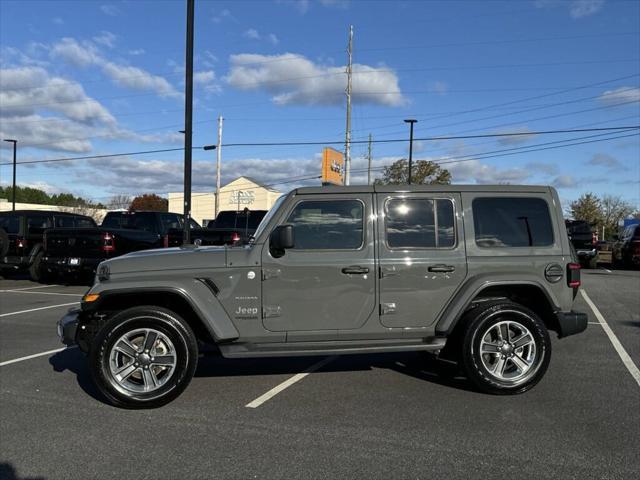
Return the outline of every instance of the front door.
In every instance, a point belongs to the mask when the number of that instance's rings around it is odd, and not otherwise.
[[[263,325],[268,330],[290,332],[289,340],[313,337],[312,332],[317,332],[320,339],[323,333],[346,329],[356,329],[362,326],[372,314],[376,314],[376,281],[372,211],[372,194],[350,194],[331,201],[326,196],[302,195],[295,201],[281,223],[293,225],[295,247],[280,253],[270,251],[268,243],[264,246],[262,291],[263,307]],[[307,332],[299,336],[295,332]]]
[[[386,327],[423,328],[433,324],[465,277],[467,271],[460,195],[447,193],[410,193],[404,194],[377,194],[378,212],[385,212],[378,224],[379,243],[381,322]]]

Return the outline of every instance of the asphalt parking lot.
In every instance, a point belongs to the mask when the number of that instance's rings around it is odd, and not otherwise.
[[[583,271],[584,294],[579,295],[574,308],[589,313],[591,324],[584,334],[553,342],[553,355],[547,375],[537,387],[522,396],[497,397],[474,392],[463,378],[445,379],[437,375],[435,366],[421,354],[405,354],[283,359],[227,360],[214,356],[201,357],[196,376],[185,393],[170,405],[155,410],[129,411],[106,405],[91,384],[83,355],[75,348],[61,350],[54,324],[70,306],[79,300],[86,286],[43,286],[24,280],[0,280],[0,478],[38,479],[137,478],[494,478],[635,478],[640,470],[640,377],[636,377],[640,363],[640,271]],[[597,309],[607,325],[603,325],[586,299]]]

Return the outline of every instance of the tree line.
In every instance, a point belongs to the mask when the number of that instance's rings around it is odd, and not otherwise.
[[[618,196],[610,195],[604,195],[601,197],[593,193],[587,193],[571,203],[567,212],[574,220],[582,220],[588,222],[600,235],[602,240],[611,239],[614,235],[618,234],[619,228],[619,224],[626,218],[632,217],[640,220],[640,211],[631,204]]]

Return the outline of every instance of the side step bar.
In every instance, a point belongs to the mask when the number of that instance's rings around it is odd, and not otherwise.
[[[219,344],[218,346],[222,355],[226,358],[277,357],[300,356],[333,355],[379,353],[420,351],[436,352],[445,347],[446,337],[431,337],[421,341],[403,339],[390,341],[389,340],[351,341],[303,342],[252,344],[254,343],[239,343]]]

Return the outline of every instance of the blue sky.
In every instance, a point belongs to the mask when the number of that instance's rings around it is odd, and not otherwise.
[[[354,73],[353,140],[366,140],[370,132],[376,141],[407,138],[406,118],[416,118],[415,138],[525,132],[523,136],[415,141],[414,157],[441,162],[452,172],[454,183],[539,183],[556,185],[565,203],[585,192],[619,195],[640,206],[640,145],[637,131],[602,131],[549,134],[532,133],[549,130],[640,125],[640,2],[600,0],[508,2],[364,1],[322,0],[235,2],[196,0],[194,145],[216,143],[216,117],[225,117],[223,144],[308,141],[335,142],[344,141],[346,44],[349,25],[354,25]],[[19,162],[173,148],[182,146],[184,73],[185,2],[0,1],[0,136],[19,139]],[[182,152],[163,153],[24,165],[18,168],[18,183],[57,192],[67,191],[103,202],[116,193],[168,192],[182,190]],[[311,146],[231,146],[223,148],[223,182],[247,174],[284,191],[299,184],[317,184],[320,167],[321,145]],[[194,152],[194,191],[211,191],[215,184],[215,152]],[[373,144],[374,170],[408,155],[407,141]],[[366,182],[366,144],[353,144],[353,184]],[[11,160],[10,145],[2,142],[2,164]],[[0,183],[8,183],[11,168],[2,165]]]

